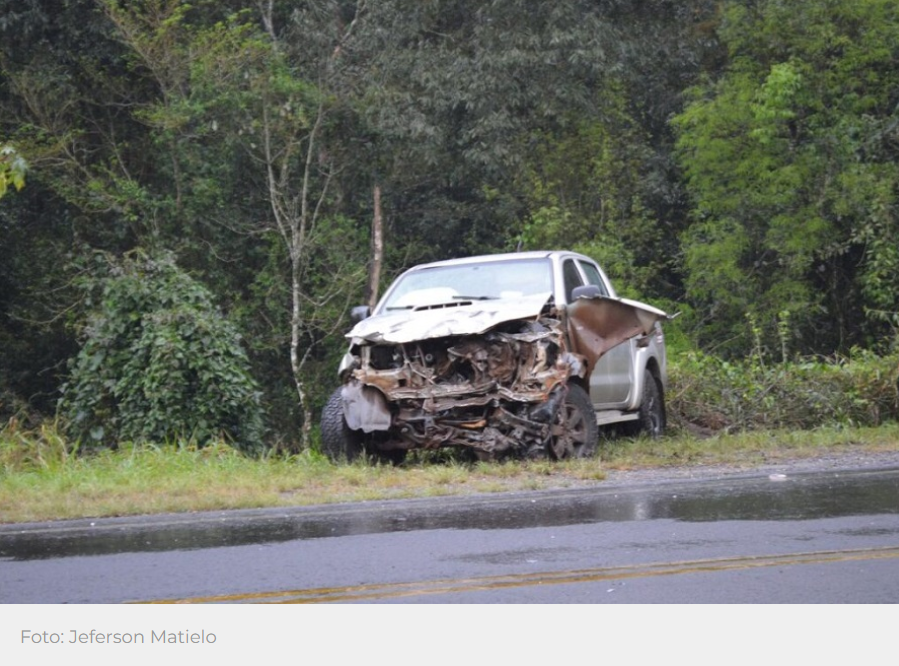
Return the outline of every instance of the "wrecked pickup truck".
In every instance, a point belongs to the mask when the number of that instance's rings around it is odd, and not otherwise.
[[[367,307],[354,308],[355,327],[347,334],[351,344],[338,369],[342,384],[323,409],[321,423],[322,451],[333,460],[351,460],[361,455],[397,463],[413,448],[463,447],[486,461],[508,457],[561,459],[595,454],[600,424],[627,422],[631,430],[658,437],[665,427],[666,356],[661,322],[669,318],[665,313],[646,304],[619,298],[600,267],[591,258],[570,252],[544,251],[473,257],[421,265],[408,270],[394,282],[371,313]]]

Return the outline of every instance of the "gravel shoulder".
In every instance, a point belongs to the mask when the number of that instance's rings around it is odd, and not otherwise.
[[[696,464],[621,470],[617,469],[606,469],[606,479],[600,485],[661,484],[689,480],[703,480],[736,477],[802,474],[821,472],[837,472],[845,470],[881,469],[899,467],[899,451],[874,452],[862,451],[828,453],[812,457],[798,457],[780,456],[775,460],[768,460],[761,463],[741,462],[712,465]]]

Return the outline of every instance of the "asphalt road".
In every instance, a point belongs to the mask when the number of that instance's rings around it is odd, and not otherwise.
[[[238,602],[349,603],[896,603],[899,599],[899,467],[785,475],[750,474],[700,480],[604,486],[586,489],[461,498],[363,503],[352,505],[0,526],[0,603]]]

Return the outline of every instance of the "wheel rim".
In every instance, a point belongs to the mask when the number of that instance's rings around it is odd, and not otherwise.
[[[559,415],[553,429],[553,437],[551,443],[551,448],[555,458],[560,459],[578,457],[587,443],[587,425],[580,410],[566,402],[559,411]]]

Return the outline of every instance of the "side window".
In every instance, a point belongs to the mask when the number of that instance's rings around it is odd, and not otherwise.
[[[599,286],[603,296],[608,296],[608,290],[596,266],[590,263],[582,261],[579,261],[581,267],[585,275],[587,276],[588,284]]]
[[[572,293],[575,288],[584,284],[582,279],[573,260],[569,259],[563,263],[563,274],[566,302],[569,303],[572,301]]]

